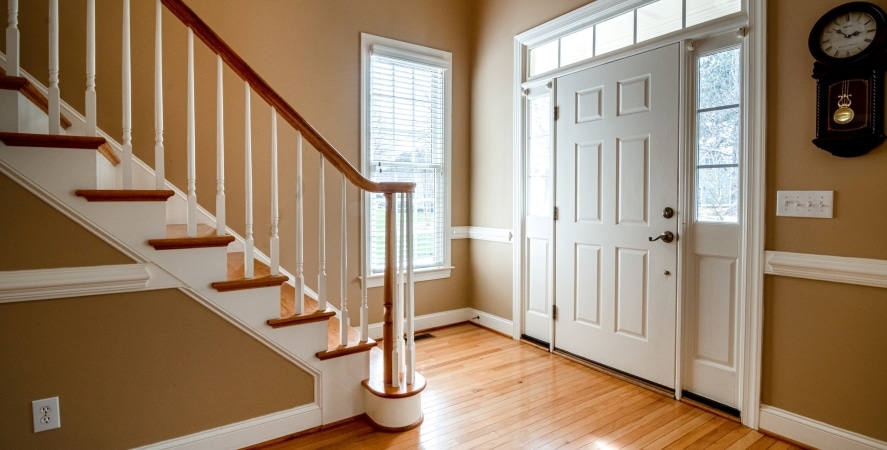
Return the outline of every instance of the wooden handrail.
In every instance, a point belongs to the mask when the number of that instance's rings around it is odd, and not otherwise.
[[[397,193],[414,192],[416,183],[402,182],[375,182],[366,178],[358,171],[317,131],[253,69],[199,17],[181,0],[161,0],[162,4],[185,25],[214,52],[219,55],[238,76],[250,85],[255,92],[276,109],[282,118],[294,128],[302,132],[304,138],[316,149],[340,172],[354,185],[366,191],[382,193]]]

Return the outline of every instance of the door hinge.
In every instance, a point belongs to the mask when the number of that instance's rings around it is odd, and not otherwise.
[[[555,206],[553,210],[553,220],[556,221],[559,219],[559,211],[558,207]]]
[[[555,106],[554,109],[554,119],[556,122],[559,118],[559,106]]]
[[[553,320],[557,320],[558,314],[558,310],[556,305],[552,305],[552,318]]]

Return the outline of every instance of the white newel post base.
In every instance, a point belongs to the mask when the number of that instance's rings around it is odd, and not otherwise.
[[[383,380],[381,360],[378,365],[371,363],[371,371],[370,378],[362,382],[365,391],[365,412],[372,425],[379,430],[391,432],[402,432],[418,427],[423,422],[423,414],[421,404],[421,392],[426,388],[426,382],[422,374],[416,373],[414,383],[408,386],[404,381],[399,387],[386,386]],[[374,349],[371,353],[371,359],[381,359],[381,351]]]

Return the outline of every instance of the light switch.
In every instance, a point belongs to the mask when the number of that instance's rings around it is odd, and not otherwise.
[[[777,191],[777,216],[807,217],[814,218],[833,218],[834,191]]]

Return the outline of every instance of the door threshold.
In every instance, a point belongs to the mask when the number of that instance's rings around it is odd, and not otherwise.
[[[726,405],[691,392],[684,390],[682,393],[681,401],[683,402],[725,418],[735,421],[741,421],[740,410]]]
[[[533,345],[537,346],[547,351],[550,351],[550,346],[549,342],[544,341],[540,339],[532,337],[528,335],[522,334],[521,336],[521,340]]]
[[[619,370],[587,359],[563,350],[556,348],[553,352],[573,361],[591,368],[621,380],[649,390],[655,392],[672,399],[676,398],[674,390],[662,385],[635,376]]]

